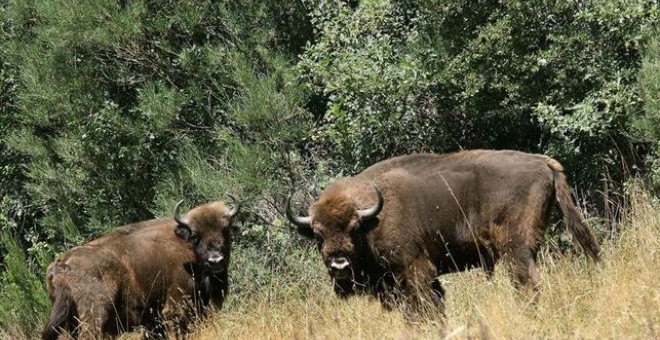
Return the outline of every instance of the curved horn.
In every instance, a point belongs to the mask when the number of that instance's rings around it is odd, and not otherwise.
[[[174,219],[178,224],[185,225],[185,224],[181,219],[180,212],[179,214],[179,210],[181,203],[185,200],[181,199],[183,200],[178,201],[175,206],[174,209]]]
[[[359,211],[357,212],[361,219],[365,220],[376,216],[382,210],[384,203],[384,201],[381,190],[376,186],[374,186],[377,196],[377,203],[373,206],[369,208],[357,210]]]
[[[291,222],[296,225],[300,227],[310,227],[311,223],[311,217],[307,216],[306,217],[298,216],[293,215],[292,211],[291,210],[290,204],[292,196],[289,196],[287,200],[286,207],[286,216],[289,220]]]
[[[234,206],[229,212],[229,217],[230,219],[236,215],[239,212],[240,208],[240,202],[237,197],[231,194],[227,193],[225,194],[230,197],[232,199]]]

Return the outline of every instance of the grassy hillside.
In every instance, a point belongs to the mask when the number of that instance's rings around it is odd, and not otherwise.
[[[632,204],[633,208],[624,225],[620,234],[603,246],[603,263],[596,266],[582,257],[543,254],[541,258],[542,284],[537,303],[531,303],[513,288],[503,270],[499,270],[490,282],[480,270],[441,277],[447,290],[447,319],[444,323],[436,317],[414,324],[407,323],[399,313],[383,311],[377,302],[368,298],[354,298],[344,301],[334,297],[320,264],[308,270],[318,272],[318,281],[312,281],[312,276],[298,282],[284,278],[258,293],[233,297],[229,306],[198,327],[192,339],[340,339],[483,338],[506,339],[550,338],[623,339],[651,339],[660,337],[660,205],[644,194],[636,194]]]

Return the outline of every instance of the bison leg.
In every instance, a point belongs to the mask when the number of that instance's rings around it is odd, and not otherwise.
[[[529,213],[529,215],[512,217],[507,224],[494,226],[491,235],[496,249],[497,255],[501,255],[507,266],[514,283],[517,288],[533,295],[536,293],[540,280],[540,276],[536,264],[536,251],[538,246],[539,230],[538,223],[541,215],[538,211],[536,214]]]
[[[408,268],[402,281],[403,287],[402,291],[407,305],[406,310],[414,314],[418,314],[426,312],[430,315],[439,314],[444,315],[444,290],[437,278],[438,273],[435,265],[426,258],[420,258],[412,263]]]
[[[445,292],[443,288],[439,279],[436,278],[432,280],[431,285],[431,291],[432,295],[431,295],[434,303],[438,309],[439,313],[444,316],[444,298]]]
[[[108,319],[108,315],[106,305],[98,303],[100,301],[89,301],[85,307],[79,307],[79,326],[78,333],[80,339],[102,339],[103,337],[102,329],[104,324]],[[79,306],[85,304],[84,300]]]
[[[122,306],[117,306],[115,302],[117,291],[117,283],[110,280],[105,283],[102,279],[94,278],[88,279],[81,279],[72,286],[72,294],[77,302],[79,325],[78,333],[80,339],[101,339],[109,337],[105,332],[116,334],[118,329],[123,328],[119,325],[109,325],[112,311],[118,311],[122,309]],[[104,329],[109,326],[112,329]],[[112,327],[117,326],[117,328]]]
[[[353,282],[350,280],[333,280],[333,288],[336,295],[342,298],[346,298],[349,296],[354,294],[355,292],[353,285]]]
[[[162,333],[165,338],[166,334],[175,335],[176,339],[180,339],[185,338],[185,334],[188,330],[189,322],[193,320],[197,312],[202,313],[202,309],[197,310],[194,306],[202,304],[200,301],[196,301],[197,296],[189,296],[186,292],[194,289],[194,287],[189,287],[184,290],[177,286],[170,289],[168,293],[169,297],[162,311],[162,324],[159,326],[163,327]]]
[[[527,248],[522,259],[519,260],[523,262],[517,266],[519,266],[518,271],[523,274],[518,274],[518,280],[526,290],[536,295],[539,286],[540,280],[540,275],[536,264],[534,252],[528,248]]]
[[[521,245],[517,245],[508,249],[506,256],[509,263],[509,271],[514,283],[518,289],[533,297],[536,293],[540,282],[540,278],[535,259],[535,252],[527,246]]]
[[[495,264],[498,260],[497,252],[489,246],[486,246],[482,248],[480,255],[480,263],[485,273],[488,280],[492,279],[494,274]]]

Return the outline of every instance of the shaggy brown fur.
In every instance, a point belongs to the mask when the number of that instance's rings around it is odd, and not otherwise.
[[[414,308],[426,298],[433,300],[442,309],[443,290],[436,277],[441,274],[482,266],[490,274],[499,259],[508,258],[515,283],[533,291],[540,282],[535,260],[541,234],[547,226],[552,202],[558,201],[568,229],[592,259],[598,260],[599,248],[584,222],[584,218],[572,202],[563,169],[557,161],[547,156],[511,151],[474,150],[442,155],[432,154],[415,154],[393,158],[373,165],[354,177],[342,178],[331,184],[309,209],[309,217],[296,218],[288,212],[289,219],[298,225],[300,234],[317,237],[322,256],[335,283],[335,290],[341,297],[361,291],[378,296],[388,308],[394,303]],[[374,218],[360,220],[356,209],[364,209],[377,204],[375,187],[379,189],[384,199],[382,211]]]
[[[227,288],[227,267],[229,259],[230,243],[228,228],[233,213],[220,202],[198,206],[183,216],[177,216],[181,224],[172,219],[157,219],[123,226],[106,235],[70,250],[58,256],[47,268],[46,286],[53,303],[53,310],[42,334],[43,339],[67,339],[71,337],[85,339],[112,337],[142,325],[149,331],[146,335],[164,336],[167,330],[184,331],[189,320],[197,314],[204,315],[211,300],[217,307],[221,307]],[[208,264],[208,254],[221,252],[223,259],[212,266]]]

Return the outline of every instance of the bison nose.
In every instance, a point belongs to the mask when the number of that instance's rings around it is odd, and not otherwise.
[[[339,257],[331,259],[330,264],[330,268],[341,271],[342,270],[349,266],[349,260],[344,257]]]
[[[224,256],[222,254],[218,253],[213,253],[209,255],[207,261],[212,264],[216,264],[221,262],[224,260]]]

